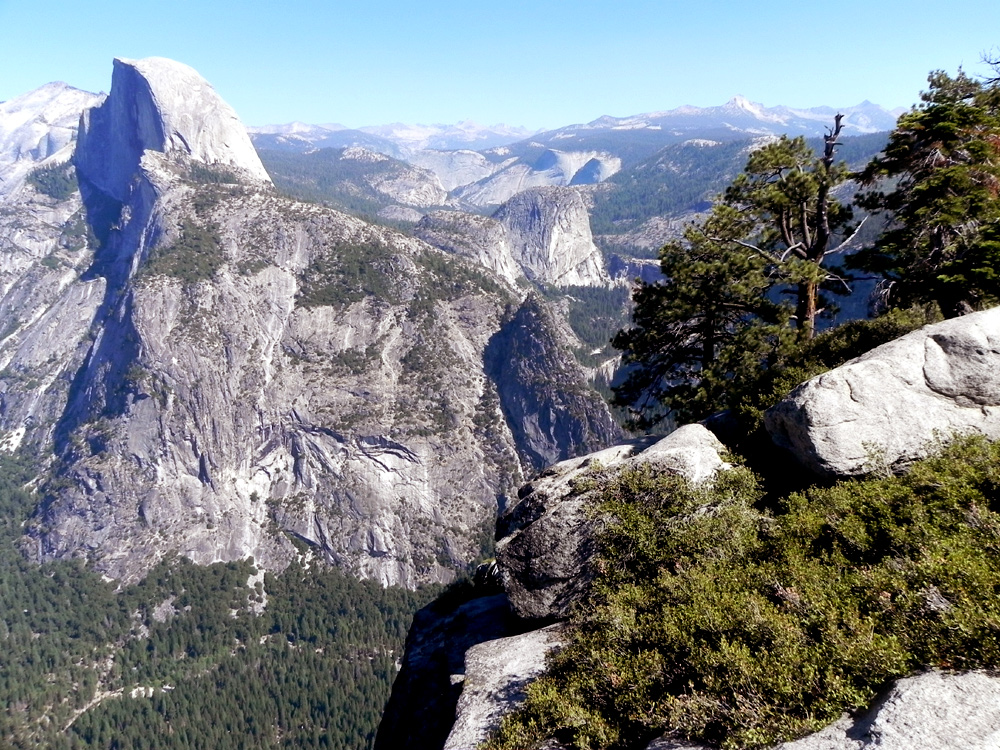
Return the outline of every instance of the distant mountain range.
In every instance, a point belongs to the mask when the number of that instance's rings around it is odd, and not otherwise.
[[[850,107],[798,109],[784,106],[766,107],[739,96],[718,107],[687,107],[624,117],[603,116],[593,121],[535,133],[501,125],[484,128],[468,121],[454,125],[390,125],[351,129],[336,124],[312,125],[297,123],[250,128],[251,137],[266,166],[282,187],[300,198],[325,201],[372,216],[415,222],[421,212],[440,205],[489,212],[524,190],[541,187],[598,185],[614,177],[615,193],[596,197],[597,220],[604,232],[632,229],[651,217],[688,210],[730,180],[745,159],[742,143],[783,134],[818,139],[832,126],[836,113],[844,114],[842,158],[848,158],[846,142],[868,138],[860,158],[867,158],[884,144],[876,135],[891,130],[900,111],[889,111],[868,101]],[[393,163],[344,157],[358,149],[391,157]],[[628,193],[631,216],[622,215],[624,191]],[[697,172],[703,178],[696,190],[691,176]],[[320,153],[327,149],[346,150],[344,155]],[[670,166],[676,157],[685,167]],[[652,244],[663,243],[659,234]]]
[[[340,148],[358,146],[405,159],[422,150],[452,151],[459,150],[486,151],[511,147],[511,152],[497,151],[497,157],[515,156],[542,146],[563,151],[607,151],[627,163],[642,160],[664,146],[697,137],[725,142],[763,135],[822,136],[837,112],[844,114],[844,135],[858,135],[891,130],[901,110],[889,110],[868,101],[849,107],[794,108],[785,106],[768,107],[737,96],[721,106],[703,108],[686,106],[670,110],[621,117],[603,116],[584,124],[574,124],[547,131],[536,131],[503,125],[484,127],[468,121],[452,125],[407,125],[398,123],[350,129],[338,124],[310,125],[299,122],[248,128],[257,148],[305,151],[327,147]]]
[[[398,158],[423,150],[482,150],[519,141],[537,132],[525,128],[502,125],[481,126],[469,120],[452,125],[409,125],[400,123],[351,129],[338,124],[311,125],[299,122],[247,128],[257,148],[265,148],[300,151],[322,148],[364,147]]]

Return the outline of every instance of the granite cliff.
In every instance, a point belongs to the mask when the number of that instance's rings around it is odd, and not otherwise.
[[[520,426],[505,419],[500,389],[517,391],[518,382],[496,383],[484,357],[520,301],[492,272],[380,226],[277,195],[235,114],[194,70],[172,61],[156,58],[115,62],[111,93],[100,106],[82,110],[76,153],[62,176],[80,183],[66,195],[46,195],[27,181],[4,207],[3,239],[7,278],[1,306],[9,329],[0,343],[3,433],[6,447],[29,446],[43,456],[55,449],[39,484],[45,499],[26,531],[37,559],[81,557],[112,577],[133,581],[165,554],[178,553],[202,564],[251,556],[269,569],[281,569],[292,557],[323,558],[361,576],[408,586],[446,579],[480,555],[498,506],[532,467],[519,452]],[[600,447],[618,434],[601,400],[590,397],[569,413],[565,404],[546,403],[565,424],[543,437],[544,450],[560,457]],[[524,366],[525,389],[551,369],[574,366],[556,346]],[[584,373],[577,368],[566,381],[586,390]],[[31,237],[23,229],[26,214],[36,222]]]

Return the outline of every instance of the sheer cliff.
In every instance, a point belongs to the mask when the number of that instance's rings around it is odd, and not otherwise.
[[[27,185],[3,219],[4,255],[24,257],[21,275],[9,277],[1,304],[10,329],[0,344],[5,363],[0,423],[6,444],[56,454],[39,482],[45,500],[26,530],[37,558],[83,557],[111,577],[134,581],[161,557],[177,552],[200,564],[252,556],[269,569],[281,569],[291,558],[326,559],[360,576],[409,586],[446,579],[479,556],[491,533],[496,510],[529,468],[518,451],[519,427],[506,419],[501,392],[517,384],[497,379],[483,358],[517,300],[490,271],[392,231],[331,210],[278,197],[232,110],[194,70],[170,60],[116,61],[110,94],[100,107],[83,110],[74,164],[80,190],[55,198]],[[546,451],[593,450],[616,435],[603,403],[596,398],[585,407],[596,412],[564,415],[589,423],[582,442],[547,446]],[[534,365],[539,373],[567,366],[558,353],[540,352]],[[24,216],[37,222],[37,240],[24,239]]]

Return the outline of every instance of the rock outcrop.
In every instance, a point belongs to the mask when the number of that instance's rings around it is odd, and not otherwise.
[[[439,211],[426,216],[416,228],[416,235],[443,250],[472,259],[492,270],[513,285],[522,276],[539,283],[562,287],[571,286],[609,286],[611,282],[602,254],[593,241],[586,199],[577,190],[569,188],[529,189],[515,196],[497,210],[491,218],[455,211]]]
[[[526,629],[512,616],[505,594],[496,594],[453,605],[439,601],[418,612],[408,635],[401,669],[394,683],[392,693],[380,724],[375,744],[375,750],[394,750],[399,747],[414,750],[441,750],[453,730],[457,708],[467,677],[468,652],[480,645],[520,635]],[[528,667],[528,671],[537,672],[537,668]],[[480,676],[472,679],[480,685]]]
[[[502,717],[524,703],[527,686],[543,672],[548,654],[565,644],[559,625],[554,625],[518,635],[483,642],[468,649],[464,656],[464,677],[455,712],[456,718],[444,746],[444,750],[466,750],[477,747],[488,739],[490,733],[498,728]]]
[[[397,202],[408,206],[429,207],[442,205],[447,202],[448,194],[434,173],[428,170],[402,162],[393,160],[383,154],[360,147],[345,148],[340,158],[345,161],[367,164],[383,165],[388,168],[372,170],[370,174],[364,176],[363,180],[375,191]]]
[[[992,750],[1000,745],[1000,678],[976,672],[952,674],[933,671],[924,674],[899,680],[868,710],[855,717],[847,716],[819,732],[796,741],[778,745],[774,750],[915,750]],[[700,745],[663,739],[652,742],[646,750],[710,750]]]
[[[0,104],[0,322],[0,446],[8,450],[18,447],[29,431],[46,442],[65,405],[73,377],[87,354],[91,322],[105,295],[105,280],[95,276],[79,281],[94,262],[94,249],[70,161],[82,110],[100,103],[103,97],[55,83]],[[38,174],[47,174],[48,182],[39,181]]]
[[[430,170],[436,175],[445,189],[450,191],[488,177],[496,171],[498,165],[490,161],[481,153],[465,149],[450,151],[420,150],[408,156],[407,160],[414,165]]]
[[[585,374],[571,354],[554,314],[540,298],[531,294],[490,341],[485,353],[486,368],[497,388],[500,405],[513,434],[523,465],[537,471],[553,463],[603,447],[620,439],[623,433],[608,411],[603,401],[587,384]]]
[[[502,580],[515,613],[522,618],[540,620],[566,618],[573,604],[582,598],[594,576],[591,564],[594,556],[597,521],[587,510],[594,494],[577,483],[596,470],[616,471],[643,463],[683,476],[695,484],[710,481],[717,472],[728,467],[721,457],[725,447],[702,425],[687,425],[658,441],[645,440],[618,444],[610,448],[551,466],[518,492],[519,500],[501,516],[497,524],[497,560]]]
[[[604,286],[610,283],[602,255],[593,241],[587,204],[582,194],[573,188],[539,188],[520,192],[498,209],[493,215],[505,228],[512,254],[529,279],[557,286]]]
[[[455,195],[466,203],[482,207],[501,204],[525,190],[547,187],[592,184],[605,180],[620,170],[622,162],[619,157],[599,151],[545,149],[531,164],[519,158],[513,158],[500,164],[491,175],[455,190]]]
[[[415,236],[446,252],[469,259],[489,269],[506,282],[513,290],[517,285],[517,281],[525,275],[514,257],[504,225],[492,218],[458,211],[435,211],[424,216],[414,229]]]
[[[807,467],[824,476],[854,476],[882,469],[897,470],[933,451],[937,444],[958,434],[976,432],[994,439],[1000,438],[1000,307],[925,327],[879,347],[857,359],[806,382],[765,413],[765,423],[773,441],[791,451]]]

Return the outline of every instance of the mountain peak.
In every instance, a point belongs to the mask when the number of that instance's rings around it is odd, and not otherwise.
[[[167,58],[152,57],[139,60],[115,58],[110,95],[102,105],[86,111],[81,119],[76,162],[82,174],[103,191],[119,200],[125,200],[143,152],[147,150],[182,155],[203,163],[235,167],[251,179],[266,182],[270,180],[254,149],[246,131],[235,112],[193,68]]]
[[[69,158],[81,112],[101,102],[102,96],[76,89],[62,82],[52,82],[27,93],[0,103],[0,196],[13,190],[36,164],[51,157],[59,162]]]

